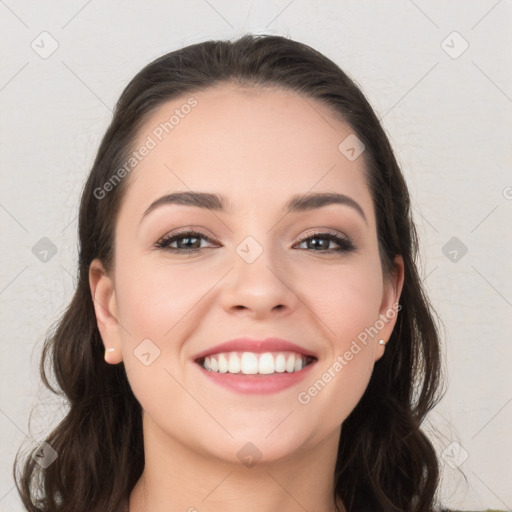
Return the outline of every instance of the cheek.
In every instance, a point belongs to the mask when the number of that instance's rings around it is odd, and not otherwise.
[[[333,355],[318,363],[311,376],[298,391],[295,399],[300,412],[311,427],[316,429],[321,438],[322,432],[330,432],[342,424],[351,413],[360,401],[367,387],[372,375],[375,361],[374,351],[371,345],[359,342],[353,334],[359,329],[355,326],[348,326],[342,334],[347,338],[339,339],[333,346]],[[321,426],[318,428],[318,418],[322,418]]]
[[[325,337],[332,340],[332,347],[337,350],[343,350],[346,345],[362,331],[374,324],[378,317],[383,291],[381,268],[378,262],[360,259],[354,260],[350,264],[342,265],[319,265],[310,267],[307,272],[297,271],[292,282],[296,283],[296,289],[300,293],[307,305],[317,316],[324,328]]]
[[[321,320],[317,324],[322,327],[326,339],[330,341],[328,351],[318,363],[311,377],[303,386],[297,396],[297,402],[307,411],[311,418],[323,417],[327,431],[341,424],[356,406],[364,393],[371,377],[375,360],[375,344],[378,337],[372,329],[379,317],[379,309],[382,297],[382,278],[380,263],[365,262],[366,264],[311,270],[308,274],[308,281],[315,283],[311,297],[315,312]]]
[[[119,319],[123,326],[122,333],[123,340],[122,353],[127,375],[132,391],[145,411],[152,417],[162,417],[163,424],[171,422],[169,414],[169,400],[187,400],[177,382],[181,382],[183,377],[180,362],[183,343],[193,334],[191,325],[198,325],[196,315],[201,306],[200,300],[218,279],[213,273],[192,269],[193,265],[178,265],[148,257],[126,258],[116,266],[116,291],[118,295],[118,309]],[[174,425],[184,420],[183,430],[187,430],[186,420],[187,414],[171,417]],[[188,407],[194,405],[187,402]]]
[[[218,278],[212,272],[205,271],[199,267],[171,264],[146,258],[142,258],[136,262],[123,261],[116,272],[116,289],[118,296],[119,317],[129,332],[133,332],[137,336],[153,337],[161,340],[184,317],[193,312],[195,306],[208,291]]]
[[[360,352],[351,356],[349,361],[343,353],[336,358],[317,370],[309,382],[304,385],[297,395],[297,400],[300,414],[314,426],[318,423],[318,418],[322,418],[321,427],[317,430],[321,438],[321,432],[330,432],[342,424],[351,413],[360,401],[369,383],[373,369],[373,360],[370,356],[370,347],[363,347]]]

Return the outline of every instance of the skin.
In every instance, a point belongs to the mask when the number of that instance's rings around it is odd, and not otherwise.
[[[403,286],[403,261],[396,257],[396,273],[386,280],[379,259],[375,215],[371,196],[365,180],[363,156],[351,162],[337,148],[352,131],[349,125],[335,117],[324,104],[281,89],[243,88],[225,85],[192,94],[199,104],[132,170],[116,223],[114,268],[109,275],[97,259],[90,266],[90,284],[99,328],[110,365],[124,361],[130,384],[143,409],[145,470],[130,496],[130,511],[276,511],[335,511],[332,478],[342,423],[358,403],[367,386],[375,363],[386,350],[377,340],[388,340],[396,320],[396,314],[308,404],[298,403],[297,394],[308,389],[350,347],[353,340],[397,303]],[[309,379],[272,395],[241,395],[209,382],[193,359],[198,352],[240,335],[260,339],[276,335],[314,351],[319,358]],[[164,205],[140,220],[151,203],[167,193],[190,190],[223,194],[229,199],[234,211],[219,212],[183,205]],[[284,215],[281,208],[290,196],[307,192],[341,192],[360,204],[367,221],[351,206],[335,204],[309,211]],[[153,247],[162,236],[188,226],[218,239],[220,244],[201,241],[202,250],[187,256]],[[336,242],[322,241],[329,253],[322,253],[306,241],[311,232],[327,230],[349,237],[357,249],[349,253],[335,252]],[[137,147],[189,97],[163,104],[140,130]],[[159,357],[146,367],[133,353],[143,339],[150,339],[161,351]],[[249,235],[264,249],[252,264],[241,258],[235,248]],[[249,441],[261,451],[261,458],[252,468],[242,464],[236,453]]]

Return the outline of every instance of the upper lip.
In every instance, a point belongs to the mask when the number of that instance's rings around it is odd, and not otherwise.
[[[290,341],[274,337],[270,337],[262,340],[247,338],[238,338],[227,341],[204,350],[194,356],[194,360],[199,360],[213,354],[225,352],[253,352],[258,353],[287,351],[294,352],[311,357],[316,358],[315,353]]]

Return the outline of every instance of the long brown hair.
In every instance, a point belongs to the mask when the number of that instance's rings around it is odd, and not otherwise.
[[[102,140],[82,194],[79,217],[79,264],[77,289],[67,309],[45,340],[40,367],[42,380],[49,389],[66,397],[70,411],[45,440],[59,455],[45,470],[30,455],[21,460],[19,451],[13,467],[18,490],[27,511],[68,512],[117,512],[143,472],[144,460],[141,407],[131,391],[123,364],[109,365],[104,362],[104,348],[97,326],[88,279],[89,264],[98,257],[108,270],[112,265],[115,221],[127,179],[123,179],[101,200],[97,192],[130,157],[140,127],[163,102],[223,83],[281,87],[327,104],[333,113],[349,124],[364,146],[365,171],[376,214],[380,256],[385,276],[392,272],[394,256],[401,255],[405,265],[405,280],[401,296],[399,317],[383,357],[376,363],[369,385],[357,406],[343,423],[334,477],[336,498],[340,498],[349,512],[431,512],[436,504],[439,469],[435,449],[420,428],[424,417],[440,400],[441,369],[439,334],[434,312],[426,296],[417,270],[418,242],[411,214],[409,192],[387,137],[364,94],[335,63],[307,45],[280,36],[248,34],[234,41],[206,41],[165,54],[144,67],[128,84],[117,103],[111,123]],[[57,386],[50,384],[50,372],[54,376]]]

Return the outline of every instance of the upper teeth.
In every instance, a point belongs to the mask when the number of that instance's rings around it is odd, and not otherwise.
[[[301,354],[296,353],[284,352],[271,353],[271,352],[262,353],[242,352],[244,353],[231,352],[211,355],[206,357],[203,362],[203,368],[214,372],[227,373],[262,374],[282,373],[286,371],[290,373],[302,370],[307,363],[306,357]]]

